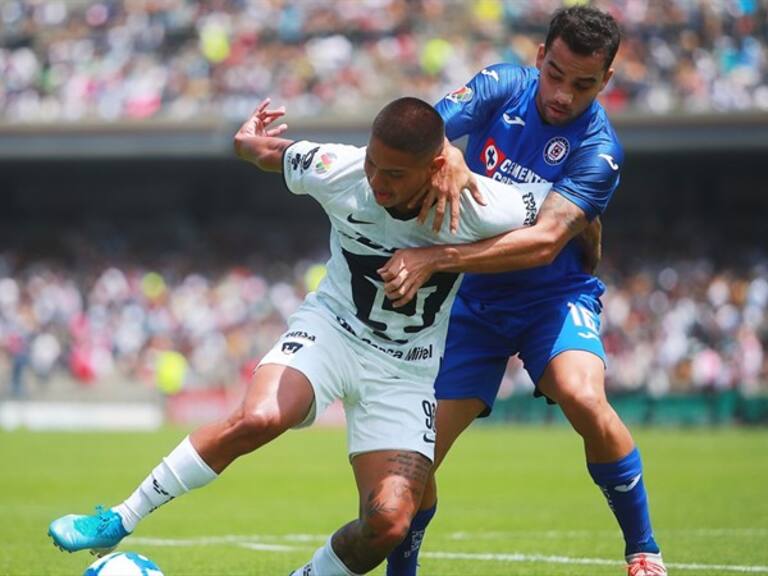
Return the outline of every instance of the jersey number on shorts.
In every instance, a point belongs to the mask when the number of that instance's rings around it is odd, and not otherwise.
[[[353,299],[356,307],[356,316],[373,330],[380,337],[402,344],[408,343],[408,339],[395,339],[385,333],[390,329],[398,328],[407,334],[414,334],[434,324],[436,316],[452,289],[459,275],[454,273],[436,273],[418,291],[415,298],[402,308],[394,308],[391,301],[385,297],[383,288],[384,282],[376,271],[390,259],[384,256],[364,256],[341,250],[348,264],[351,275]],[[395,317],[387,317],[392,314],[413,318],[416,322],[403,325],[404,319]]]
[[[425,400],[422,403],[422,408],[424,412],[426,417],[425,424],[428,429],[434,431],[436,422],[435,423],[436,413],[436,403]]]
[[[580,305],[569,302],[568,305],[570,313],[573,323],[576,327],[585,329],[577,333],[581,338],[590,339],[599,338],[599,329],[593,313]]]

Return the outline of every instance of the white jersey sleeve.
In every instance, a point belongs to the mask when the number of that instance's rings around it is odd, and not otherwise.
[[[457,234],[445,233],[446,225],[441,232],[441,239],[453,243],[471,242],[491,237],[522,227],[532,225],[535,221],[541,204],[552,187],[552,183],[522,184],[506,184],[481,176],[475,175],[478,186],[486,201],[485,206],[479,204],[468,194],[461,194],[461,216]]]
[[[286,185],[291,192],[298,195],[308,194],[318,200],[322,205],[326,205],[334,196],[359,182],[365,156],[365,149],[347,145],[335,144],[320,144],[307,141],[293,142],[285,151],[283,158],[283,174]]]

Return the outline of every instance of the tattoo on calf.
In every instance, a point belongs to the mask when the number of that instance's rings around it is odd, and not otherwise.
[[[339,557],[352,572],[367,573],[381,562],[389,551],[381,548],[382,544],[376,541],[382,534],[377,533],[377,527],[387,526],[387,517],[397,515],[404,507],[414,509],[418,507],[432,464],[427,458],[418,453],[402,451],[396,453],[387,459],[387,466],[383,476],[389,481],[380,483],[366,496],[362,507],[360,519],[350,522],[337,531],[332,538],[332,546]]]

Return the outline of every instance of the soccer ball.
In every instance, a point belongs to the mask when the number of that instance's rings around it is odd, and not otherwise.
[[[157,565],[146,557],[140,554],[132,552],[114,552],[99,559],[89,566],[82,576],[163,576],[163,573]]]

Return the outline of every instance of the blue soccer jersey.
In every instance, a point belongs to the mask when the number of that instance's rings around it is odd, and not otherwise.
[[[602,213],[618,184],[623,151],[601,105],[596,101],[576,119],[564,125],[548,125],[542,119],[534,102],[540,75],[536,68],[499,64],[482,70],[466,85],[450,93],[435,106],[446,122],[446,134],[451,141],[468,135],[465,158],[471,171],[505,182],[551,182],[554,190],[584,210],[590,220]],[[561,252],[552,264],[527,270],[496,274],[466,274],[460,291],[466,298],[488,302],[507,298],[513,295],[518,303],[580,289],[599,295],[605,288],[597,278],[583,271],[581,248],[572,240]]]

